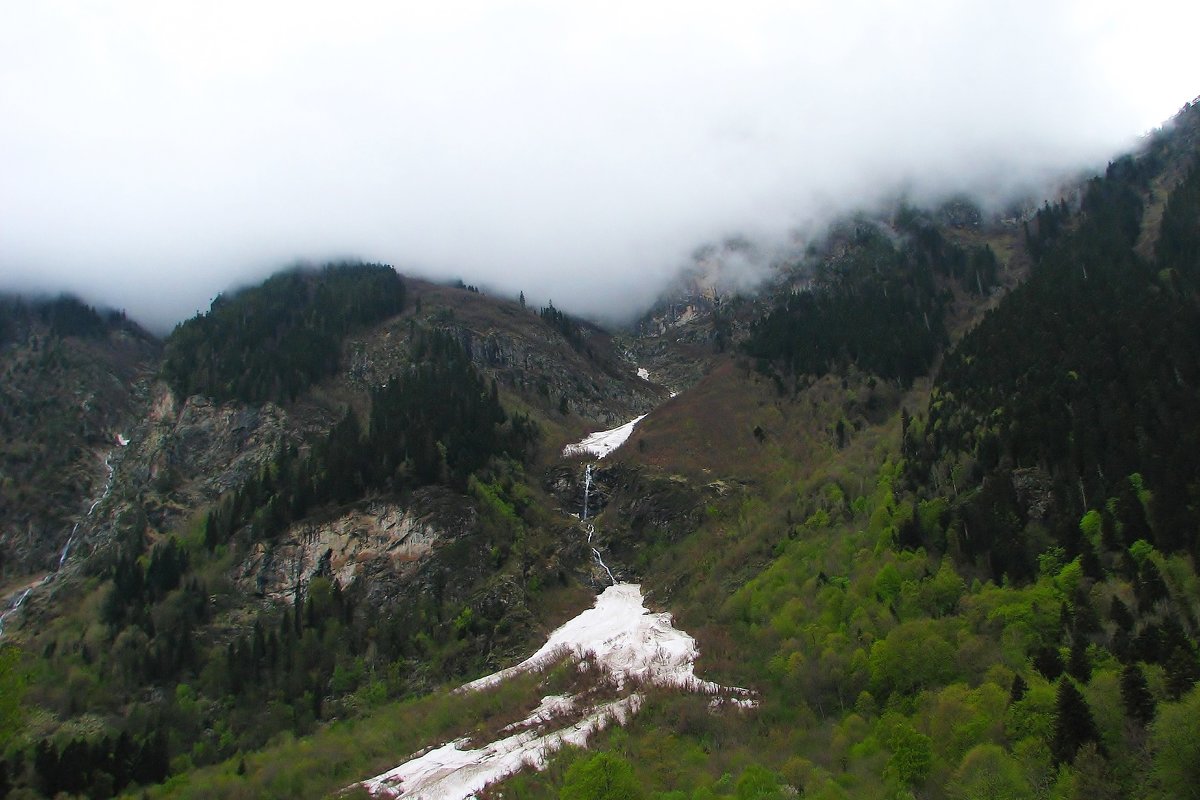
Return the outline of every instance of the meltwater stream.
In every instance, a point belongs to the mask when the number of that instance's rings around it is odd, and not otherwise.
[[[587,534],[587,541],[597,562],[609,577],[611,585],[616,585],[617,582],[612,572],[604,561],[598,549],[591,544],[595,531],[594,523],[588,522],[589,501],[593,475],[593,464],[586,464],[584,475],[584,495],[581,521]]]
[[[585,521],[588,519],[589,503],[589,499],[592,480],[592,474],[593,466],[589,464],[585,466],[584,481],[584,494],[582,514],[581,519]]]
[[[12,596],[12,601],[7,609],[0,613],[0,640],[5,635],[5,623],[10,616],[20,610],[29,595],[37,588],[51,583],[67,562],[76,539],[81,524],[91,517],[95,510],[111,493],[114,477],[115,469],[111,461],[112,452],[105,456],[106,482],[100,497],[93,500],[83,518],[75,523],[52,571],[48,573],[35,583],[25,588],[18,594]]]

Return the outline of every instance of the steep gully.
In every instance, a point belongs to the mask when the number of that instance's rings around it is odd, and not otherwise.
[[[82,524],[88,521],[98,507],[110,495],[113,485],[115,470],[112,460],[113,451],[108,451],[103,461],[106,472],[105,484],[100,496],[93,500],[84,516],[76,521],[53,569],[31,584],[8,598],[8,607],[0,615],[0,640],[5,636],[5,626],[9,617],[20,610],[29,596],[34,590],[45,587],[52,583],[67,563]],[[130,441],[123,436],[118,436],[117,441],[123,447]]]
[[[712,695],[712,710],[754,708],[757,704],[749,690],[704,681],[694,675],[694,663],[699,654],[694,638],[674,627],[670,613],[652,613],[646,608],[639,584],[619,583],[593,543],[595,524],[589,519],[595,462],[584,465],[583,502],[579,520],[596,561],[611,582],[597,597],[595,605],[555,630],[544,645],[524,662],[460,686],[456,693],[484,690],[518,674],[543,671],[569,657],[583,670],[595,666],[613,679],[624,697],[589,707],[579,696],[547,695],[526,718],[501,730],[502,738],[475,748],[466,737],[420,751],[403,764],[358,784],[375,797],[432,800],[461,800],[525,768],[543,769],[552,753],[567,745],[583,747],[591,735],[614,722],[622,724],[643,705],[644,696],[631,685],[653,685]],[[564,457],[590,455],[600,460],[625,443],[642,416],[620,427],[596,433],[563,450]]]

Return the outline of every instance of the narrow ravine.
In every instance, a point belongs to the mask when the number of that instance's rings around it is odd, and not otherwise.
[[[582,512],[580,518],[587,536],[587,542],[597,562],[607,575],[612,586],[617,582],[612,572],[603,559],[598,549],[591,544],[595,533],[595,525],[588,521],[590,496],[593,476],[594,465],[590,463],[585,465],[584,480],[584,494]]]

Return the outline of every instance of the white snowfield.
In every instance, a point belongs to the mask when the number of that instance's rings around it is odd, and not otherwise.
[[[582,661],[586,660],[608,672],[623,686],[630,676],[648,683],[713,694],[728,691],[742,695],[749,694],[743,689],[726,690],[718,684],[698,679],[694,674],[694,662],[699,654],[695,641],[689,634],[674,628],[670,613],[650,613],[645,606],[639,584],[617,584],[607,588],[597,597],[595,605],[554,631],[539,650],[523,662],[466,684],[456,691],[474,691],[490,687],[518,674],[546,669],[570,653]]]
[[[605,727],[612,721],[622,724],[641,704],[641,695],[633,694],[625,698],[605,704],[574,724],[544,735],[535,729],[516,734],[476,749],[464,749],[467,739],[459,739],[432,750],[361,784],[374,796],[388,798],[411,798],[415,800],[460,800],[471,797],[489,784],[520,771],[524,767],[544,768],[550,755],[565,745],[584,746],[592,733]]]
[[[606,457],[626,442],[632,433],[636,424],[645,418],[645,413],[631,421],[613,429],[593,433],[577,443],[567,445],[562,452],[563,457],[569,457],[581,455],[591,455],[599,459]]]
[[[674,627],[669,613],[651,613],[645,606],[639,584],[615,584],[599,595],[594,605],[553,632],[543,647],[523,662],[459,687],[459,693],[485,689],[517,674],[547,669],[568,654],[610,673],[622,689],[629,686],[631,677],[643,684],[672,687],[714,695],[714,706],[752,707],[756,704],[748,690],[704,681],[694,675],[694,662],[698,655],[695,639]],[[526,766],[543,768],[549,755],[567,744],[583,747],[591,734],[615,720],[620,725],[641,707],[642,695],[632,692],[624,698],[594,708],[573,725],[546,733],[536,728],[515,734],[478,749],[463,749],[467,741],[459,739],[423,754],[387,772],[361,783],[370,793],[379,797],[461,800]],[[523,721],[504,729],[508,732],[529,725],[542,726],[577,706],[575,698],[550,695]]]
[[[648,370],[644,368],[639,367],[637,370],[638,377],[644,380],[649,381],[650,377]]]

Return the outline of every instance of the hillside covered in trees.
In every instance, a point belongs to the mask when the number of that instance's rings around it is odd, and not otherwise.
[[[294,400],[306,387],[338,370],[341,341],[346,334],[399,313],[404,306],[405,288],[402,279],[390,266],[347,264],[328,266],[316,271],[299,269],[276,275],[260,285],[216,298],[209,311],[180,324],[167,339],[163,376],[181,395],[202,394],[218,400],[237,399],[249,402]]]
[[[865,219],[833,235],[836,252],[820,261],[809,287],[789,295],[754,325],[744,351],[759,360],[761,370],[776,370],[790,377],[826,374],[852,365],[865,372],[906,384],[929,370],[934,358],[949,340],[944,321],[952,295],[950,286],[982,296],[998,282],[997,257],[986,244],[967,248],[946,239],[936,226],[911,208],[903,208],[898,216],[896,232],[886,231],[877,223]]]

